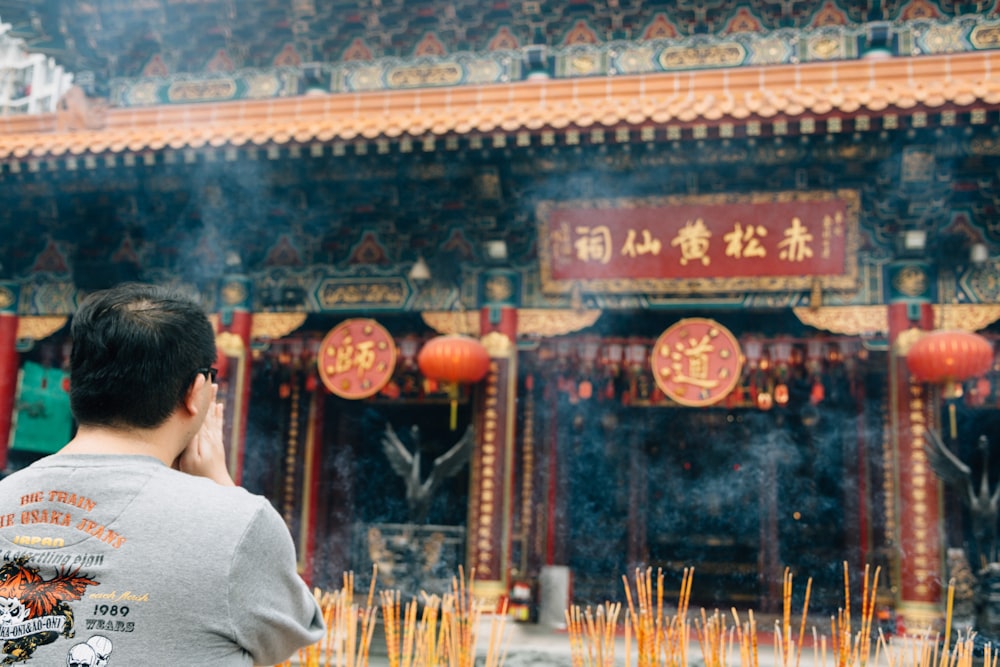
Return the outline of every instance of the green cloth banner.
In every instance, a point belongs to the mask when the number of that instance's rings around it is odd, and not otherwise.
[[[55,453],[67,443],[72,433],[72,418],[68,390],[68,374],[57,368],[49,368],[33,362],[25,362],[21,371],[16,406],[15,423],[11,449],[47,454]]]

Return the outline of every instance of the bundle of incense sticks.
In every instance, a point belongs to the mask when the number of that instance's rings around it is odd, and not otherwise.
[[[794,655],[794,667],[799,667],[801,660],[801,653],[804,642],[812,582],[811,577],[807,581],[797,640],[793,638],[792,608],[793,586],[793,576],[789,568],[786,568],[783,575],[783,596],[782,617],[775,625],[775,652],[781,667],[792,667],[791,661]],[[872,601],[874,602],[874,589]]]
[[[820,636],[815,626],[811,627],[814,667],[861,667],[886,664],[890,667],[997,667],[999,651],[987,644],[983,658],[974,655],[974,636],[958,638],[952,648],[950,632],[955,582],[949,585],[944,643],[928,628],[919,640],[903,642],[904,650],[894,650],[880,630],[875,634],[876,601],[880,568],[865,568],[861,592],[860,623],[852,619],[851,587],[848,565],[844,562],[844,606],[830,620],[830,636]],[[689,667],[688,638],[692,628],[687,617],[694,569],[684,569],[676,613],[667,614],[664,605],[664,574],[659,570],[654,580],[651,569],[636,569],[634,585],[623,577],[628,605],[624,621],[624,667]],[[728,667],[735,648],[740,667],[760,667],[757,623],[753,611],[749,609],[745,622],[732,607],[733,626],[718,609],[710,614],[703,609],[693,623],[704,667]],[[572,606],[565,612],[573,667],[607,667],[616,663],[615,656],[621,605],[608,602],[594,609]],[[802,610],[793,615],[793,576],[787,567],[783,577],[782,615],[775,621],[774,652],[777,667],[800,667],[806,636],[812,580],[807,579]],[[634,637],[638,662],[633,662],[631,654]]]
[[[452,591],[440,597],[421,592],[422,606],[415,598],[403,604],[399,590],[381,590],[379,594],[388,659],[390,667],[475,667],[477,658],[477,641],[484,609],[473,593],[474,571],[466,581],[463,570],[459,567],[459,577],[452,579]],[[342,588],[332,593],[313,591],[323,611],[327,632],[324,639],[299,651],[296,662],[287,661],[274,667],[367,667],[379,607],[373,606],[377,570],[374,569],[365,607],[354,602],[354,573],[345,573]],[[484,667],[502,667],[506,658],[505,630],[507,607],[506,602],[491,616],[488,643],[480,665]]]
[[[607,602],[594,611],[588,606],[585,611],[576,605],[570,607],[566,612],[567,627],[570,640],[573,667],[610,667],[615,664],[615,648],[617,629],[617,621],[621,608],[621,604]]]
[[[813,667],[863,667],[883,664],[889,667],[997,667],[1000,650],[987,644],[981,658],[975,654],[975,633],[950,642],[955,582],[949,582],[943,643],[930,627],[896,646],[880,631],[873,633],[880,568],[865,567],[861,595],[861,616],[858,624],[852,619],[850,575],[844,562],[844,606],[830,620],[830,636],[821,636],[813,625]],[[452,590],[440,597],[421,592],[422,612],[416,598],[402,606],[399,591],[380,591],[380,597],[390,667],[475,667],[477,656],[476,646],[483,610],[473,594],[474,571],[467,582],[460,567],[460,577],[452,579]],[[634,583],[623,576],[628,607],[624,619],[624,667],[689,667],[688,643],[692,628],[688,615],[694,568],[684,568],[676,610],[671,614],[664,605],[664,573],[659,569],[654,580],[651,568],[635,570]],[[300,652],[296,664],[302,667],[367,667],[377,608],[373,607],[375,575],[364,608],[354,602],[354,573],[346,573],[341,590],[333,593],[315,592],[327,623],[327,636],[319,643]],[[732,607],[733,625],[717,610],[710,614],[703,609],[693,625],[700,647],[703,667],[727,667],[735,648],[738,652],[740,667],[760,667],[757,623],[752,609],[744,622]],[[566,615],[573,667],[608,667],[619,664],[615,659],[621,604],[608,602],[594,609],[571,606]],[[788,568],[784,571],[782,616],[775,623],[774,650],[778,667],[800,667],[806,631],[812,580],[807,581],[803,606],[796,629],[792,611],[793,577]],[[506,605],[491,618],[490,633],[482,667],[502,667],[506,658],[505,628]],[[637,663],[631,659],[633,637],[635,642]],[[290,660],[276,667],[292,667]]]
[[[344,573],[341,589],[330,593],[315,589],[314,594],[321,608],[326,626],[326,635],[321,641],[299,651],[297,665],[304,667],[366,667],[369,662],[369,651],[376,623],[377,608],[372,605],[377,573],[374,569],[365,607],[361,607],[354,602],[355,577],[353,572]],[[289,660],[276,667],[290,667],[293,663]]]
[[[657,570],[655,593],[654,597],[652,568],[644,570],[637,568],[635,572],[635,596],[633,597],[632,584],[623,575],[628,611],[625,621],[625,637],[624,648],[626,665],[631,665],[632,636],[634,632],[639,667],[675,666],[688,664],[689,623],[687,617],[694,568],[684,568],[676,612],[671,615],[666,613],[664,606],[664,575],[662,569]],[[592,644],[595,638],[587,637]]]
[[[841,667],[868,663],[871,658],[872,623],[875,616],[875,604],[880,568],[876,568],[872,577],[869,565],[865,566],[863,581],[860,630],[855,632],[851,619],[850,579],[848,563],[844,562],[843,566],[844,588],[844,606],[835,617],[831,617],[831,636],[833,640],[833,650],[836,657],[836,664]],[[878,652],[876,645],[876,660]]]
[[[472,592],[475,573],[473,569],[466,585],[460,566],[458,579],[453,579],[451,595],[445,597],[442,607],[442,625],[448,630],[444,633],[447,662],[447,667],[473,667],[476,663],[476,646],[483,608]],[[508,604],[504,602],[491,617],[489,637],[484,659],[483,667],[498,667],[506,661],[507,646],[504,640]]]
[[[951,629],[953,617],[955,582],[952,578],[948,585],[944,641],[939,641],[940,637],[930,627],[926,628],[920,636],[899,651],[894,650],[879,629],[875,660],[878,661],[879,651],[884,652],[886,664],[890,667],[974,667],[996,667],[999,655],[997,648],[988,643],[984,644],[982,658],[976,656],[974,631],[966,636],[958,635],[952,648],[951,641]]]
[[[700,613],[700,618],[696,618],[694,623],[705,666],[706,667],[726,667],[732,647],[734,634],[731,628],[727,626],[726,617],[717,609],[709,616],[703,607]]]
[[[440,597],[429,595],[422,591],[423,607],[418,623],[418,603],[415,599],[405,604],[401,612],[399,591],[381,591],[381,595],[385,633],[390,667],[472,667],[476,664],[477,644],[483,609],[473,593],[474,571],[467,582],[460,567],[460,577],[452,579],[452,590]],[[489,638],[483,663],[484,667],[498,667],[505,662],[506,648],[503,641],[506,618],[506,603],[491,618]]]

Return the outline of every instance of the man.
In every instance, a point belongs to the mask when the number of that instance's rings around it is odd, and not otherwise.
[[[79,429],[64,449],[0,481],[0,639],[4,664],[75,665],[92,654],[105,665],[234,666],[275,664],[322,637],[324,628],[320,607],[297,573],[294,547],[283,521],[267,500],[236,487],[226,468],[222,435],[223,409],[216,401],[214,332],[204,313],[192,300],[155,286],[128,284],[90,295],[72,319],[70,404]]]

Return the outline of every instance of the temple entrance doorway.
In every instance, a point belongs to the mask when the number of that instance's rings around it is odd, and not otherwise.
[[[360,586],[368,586],[374,565],[378,566],[378,586],[402,591],[403,597],[418,597],[421,591],[440,595],[450,589],[451,581],[465,561],[467,519],[469,496],[469,461],[474,445],[471,427],[472,410],[467,402],[459,405],[455,429],[451,428],[447,400],[416,403],[378,398],[364,404],[327,397],[325,413],[324,467],[329,471],[327,479],[338,481],[327,490],[341,498],[326,504],[325,512],[336,517],[336,531],[343,542],[345,569],[352,569]]]
[[[622,574],[632,575],[635,567],[663,568],[670,595],[677,595],[684,568],[694,568],[691,604],[726,609],[731,606],[766,611],[780,610],[782,577],[786,566],[794,573],[800,595],[808,578],[813,578],[811,609],[837,609],[843,594],[843,562],[853,560],[858,546],[855,470],[849,467],[857,447],[856,416],[837,410],[780,411],[662,408],[625,408],[614,414],[580,415],[568,443],[568,561],[573,572],[575,598],[597,603],[605,599],[623,600]],[[584,425],[591,418],[597,428],[587,430]]]

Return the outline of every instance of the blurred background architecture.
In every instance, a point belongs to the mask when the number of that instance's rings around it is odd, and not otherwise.
[[[978,436],[1000,439],[1000,367],[992,360],[1000,308],[1000,18],[994,2],[834,0],[661,1],[617,0],[0,0],[0,441],[10,470],[58,448],[73,430],[66,403],[67,322],[82,294],[127,279],[175,284],[200,294],[217,321],[231,465],[243,485],[274,500],[297,538],[303,575],[319,586],[336,586],[344,569],[365,572],[377,561],[388,583],[426,585],[462,564],[475,570],[484,597],[537,590],[541,574],[565,566],[581,604],[621,598],[621,575],[638,566],[662,567],[679,582],[682,568],[695,565],[694,601],[777,610],[784,567],[814,578],[813,605],[835,609],[842,598],[843,564],[883,566],[881,602],[910,623],[941,618],[946,548],[970,544],[966,508],[939,484],[923,449],[930,428],[979,475]],[[412,523],[404,486],[379,444],[390,425],[425,479],[471,424],[476,442],[462,471],[443,477],[422,523]],[[925,331],[973,331],[990,344],[987,362],[932,377],[911,373],[907,355]],[[420,355],[428,341],[448,335],[474,359],[455,376]],[[925,363],[957,363],[943,351]]]

